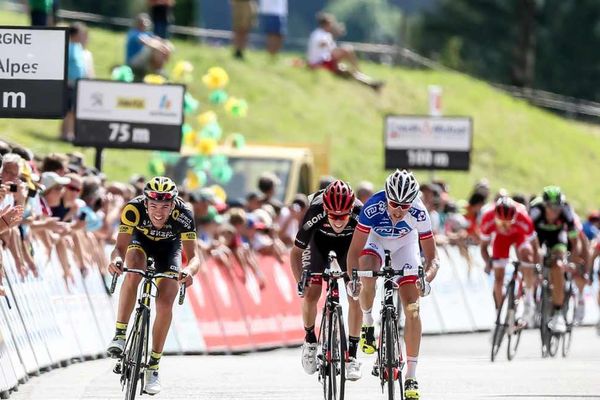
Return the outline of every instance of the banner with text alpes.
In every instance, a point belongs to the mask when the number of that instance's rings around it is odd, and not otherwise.
[[[68,37],[66,28],[43,28],[0,26],[0,118],[36,118],[45,119],[62,118],[65,113],[67,86],[67,71]]]

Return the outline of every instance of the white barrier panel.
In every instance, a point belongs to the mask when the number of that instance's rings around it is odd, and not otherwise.
[[[10,390],[18,385],[18,381],[26,376],[25,371],[18,357],[11,333],[4,318],[2,309],[0,313],[0,393]],[[0,301],[4,301],[4,299],[0,299]]]
[[[175,304],[173,312],[173,319],[171,329],[177,333],[181,352],[186,353],[202,353],[206,352],[206,345],[189,301],[186,294],[186,300],[183,305]]]

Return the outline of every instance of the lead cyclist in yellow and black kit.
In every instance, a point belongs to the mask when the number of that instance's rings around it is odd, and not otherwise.
[[[196,233],[192,211],[178,196],[176,184],[169,177],[154,177],[145,184],[144,194],[133,199],[125,205],[121,213],[121,220],[115,247],[111,254],[110,273],[122,274],[122,269],[117,266],[117,261],[124,259],[127,268],[146,269],[147,257],[154,257],[157,272],[179,274],[179,281],[164,279],[157,281],[158,293],[156,300],[156,316],[152,333],[152,351],[145,379],[145,391],[149,394],[157,394],[161,389],[158,373],[158,366],[172,318],[172,306],[178,291],[178,283],[192,284],[193,276],[199,269],[200,259],[195,250]],[[121,288],[115,335],[107,350],[114,357],[120,356],[124,348],[128,322],[135,305],[137,290],[141,277],[134,274],[127,274]],[[180,270],[182,246],[188,261],[187,268]]]

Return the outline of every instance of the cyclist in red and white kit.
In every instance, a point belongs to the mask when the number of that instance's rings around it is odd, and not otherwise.
[[[486,264],[486,272],[489,273],[493,267],[494,273],[494,287],[493,292],[496,308],[500,306],[502,299],[505,268],[509,260],[509,252],[512,245],[516,247],[518,260],[522,262],[522,270],[524,278],[526,291],[525,296],[525,321],[531,321],[535,310],[533,292],[535,280],[534,265],[539,262],[539,248],[533,223],[524,206],[507,197],[500,197],[495,204],[494,208],[489,210],[483,214],[481,222],[481,254]],[[491,258],[488,250],[490,243],[492,247]]]

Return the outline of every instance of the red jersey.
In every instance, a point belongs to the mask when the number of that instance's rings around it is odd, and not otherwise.
[[[511,236],[515,235],[522,236],[528,242],[536,236],[535,229],[532,221],[527,212],[526,207],[518,203],[516,206],[516,214],[514,222],[511,224],[510,229],[506,232],[500,232],[497,228],[495,221],[495,209],[492,208],[483,214],[480,227],[481,238],[486,241],[490,240],[493,234],[503,236]]]

